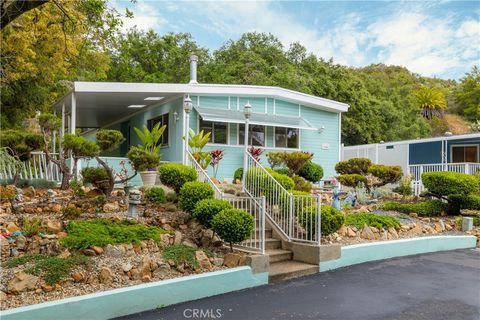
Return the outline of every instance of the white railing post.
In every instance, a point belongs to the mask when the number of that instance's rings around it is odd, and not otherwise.
[[[265,252],[265,226],[266,202],[266,198],[267,197],[263,196],[261,198],[261,206],[260,210],[261,214],[261,251],[263,255]]]
[[[290,240],[293,236],[293,223],[294,211],[293,213],[294,205],[294,198],[292,193],[289,193],[288,197],[289,199],[289,217],[288,236]]]
[[[317,194],[317,220],[317,225],[318,231],[317,238],[317,242],[320,247],[321,244],[321,234],[322,236],[321,229],[321,195],[319,194]]]

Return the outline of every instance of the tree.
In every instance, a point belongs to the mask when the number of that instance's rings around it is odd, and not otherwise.
[[[444,94],[441,90],[434,88],[423,87],[414,91],[413,94],[416,100],[417,105],[422,111],[422,116],[430,121],[434,117],[443,118],[444,111],[447,107],[447,103]]]
[[[0,28],[2,29],[15,19],[22,14],[38,7],[49,1],[50,0],[1,0],[0,2],[1,20],[1,24]]]
[[[457,102],[459,103],[462,109],[461,113],[470,119],[474,121],[480,119],[480,70],[479,66],[474,66],[471,71],[472,72],[466,74],[464,78],[461,79],[461,82],[455,94]]]

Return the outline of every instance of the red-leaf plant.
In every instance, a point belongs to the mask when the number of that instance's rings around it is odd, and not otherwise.
[[[254,146],[250,146],[252,147],[248,148],[248,151],[253,158],[258,162],[260,162],[260,157],[262,154],[264,150],[260,148],[255,148]]]
[[[218,165],[221,159],[222,161],[224,154],[224,150],[218,149],[210,151],[211,159],[210,166],[212,166],[213,170],[213,174],[216,179],[218,169]]]

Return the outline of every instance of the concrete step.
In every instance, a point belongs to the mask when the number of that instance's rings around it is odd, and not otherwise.
[[[277,239],[271,238],[266,238],[265,241],[265,249],[280,249],[281,247],[281,241]],[[261,240],[253,240],[252,238],[252,242],[258,242]]]
[[[269,275],[269,282],[276,282],[288,279],[314,274],[319,272],[319,266],[305,263],[297,261],[290,260],[286,261],[275,262],[270,264]]]
[[[267,249],[269,250],[265,250],[265,254],[269,256],[269,260],[270,264],[273,263],[282,261],[291,260],[293,256],[292,252],[288,250],[278,249]]]
[[[273,233],[272,229],[265,229],[265,238],[272,238]],[[260,229],[255,229],[255,233],[257,238],[259,238],[260,234]]]

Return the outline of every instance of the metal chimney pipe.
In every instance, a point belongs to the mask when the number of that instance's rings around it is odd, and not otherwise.
[[[191,55],[189,60],[190,62],[190,79],[189,83],[192,84],[198,84],[197,77],[197,65],[198,57],[195,55]]]

